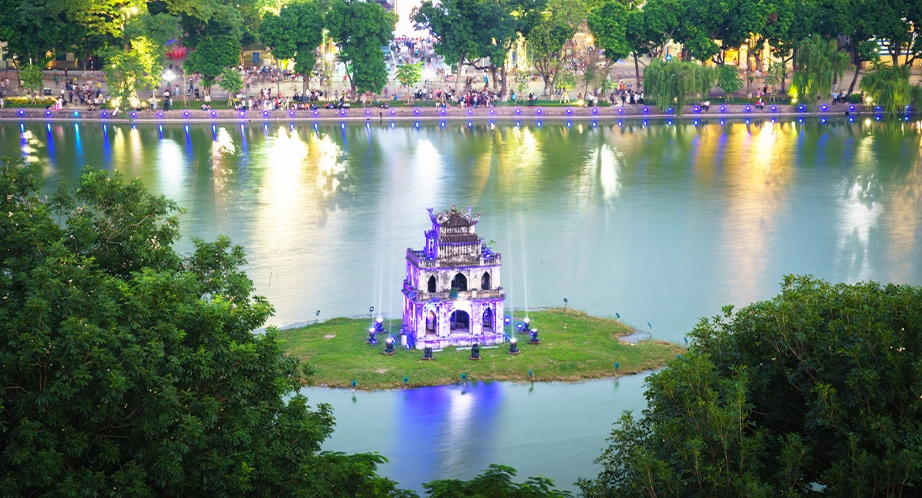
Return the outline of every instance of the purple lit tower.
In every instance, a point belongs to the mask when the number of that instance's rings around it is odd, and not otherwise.
[[[502,318],[505,295],[501,286],[501,254],[493,254],[474,230],[481,214],[472,214],[470,206],[465,213],[452,206],[451,211],[434,213],[432,208],[428,209],[433,228],[425,232],[426,244],[423,250],[407,249],[406,277],[403,283],[404,304],[402,332],[418,350],[428,346],[438,350],[447,346],[491,345],[503,342]]]

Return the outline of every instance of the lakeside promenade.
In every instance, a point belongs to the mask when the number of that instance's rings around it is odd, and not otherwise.
[[[0,121],[52,121],[134,123],[276,122],[331,121],[355,122],[360,121],[405,121],[474,120],[478,121],[501,120],[571,120],[668,119],[741,118],[762,119],[816,116],[874,115],[879,111],[873,106],[854,104],[822,104],[814,111],[809,111],[805,106],[767,103],[761,111],[751,104],[711,105],[709,111],[690,104],[679,117],[673,109],[661,110],[655,106],[640,105],[587,107],[578,106],[504,105],[495,107],[437,108],[431,104],[383,108],[372,106],[343,109],[240,111],[229,109],[182,109],[166,111],[122,111],[116,114],[110,109],[90,111],[83,107],[56,111],[37,108],[6,108],[0,111]]]

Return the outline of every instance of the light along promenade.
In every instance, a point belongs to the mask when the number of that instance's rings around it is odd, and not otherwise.
[[[667,119],[733,118],[759,118],[811,116],[882,115],[881,107],[857,104],[821,104],[813,112],[803,105],[775,104],[767,103],[761,111],[752,104],[712,105],[708,111],[694,104],[686,106],[682,115],[678,116],[673,108],[667,108],[664,112],[657,107],[640,105],[592,107],[572,106],[509,106],[466,108],[437,108],[431,105],[382,108],[373,106],[344,109],[290,110],[261,110],[239,111],[228,109],[214,109],[210,110],[190,109],[146,111],[121,111],[116,116],[111,109],[91,111],[80,109],[54,111],[37,108],[7,108],[0,111],[0,120],[17,121],[57,121],[183,123],[204,122],[295,121],[349,121],[386,120],[390,121],[487,120],[548,119],[557,120],[632,119],[662,118]],[[906,119],[915,110],[907,107]]]

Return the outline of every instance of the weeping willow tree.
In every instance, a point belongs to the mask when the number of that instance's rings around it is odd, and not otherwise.
[[[820,99],[831,95],[834,79],[839,78],[843,75],[844,71],[852,68],[848,53],[838,50],[836,40],[827,40],[818,35],[814,34],[804,40],[795,53],[795,65],[789,93],[795,98],[799,99],[811,110],[815,110]]]
[[[915,101],[922,101],[922,87],[910,84],[910,65],[892,66],[880,64],[875,64],[871,71],[865,73],[860,83],[860,88],[868,94],[876,105],[881,107],[884,113],[892,114],[903,113],[908,105]]]
[[[689,98],[699,98],[705,95],[716,84],[717,77],[715,69],[702,66],[694,62],[675,60],[664,62],[655,58],[644,70],[644,88],[646,96],[653,98],[657,106],[662,110],[674,105],[677,114],[681,115],[684,107]]]

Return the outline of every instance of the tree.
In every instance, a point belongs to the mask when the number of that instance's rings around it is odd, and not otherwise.
[[[516,483],[512,481],[516,474],[516,469],[503,465],[491,464],[487,469],[469,481],[464,481],[457,479],[441,479],[422,484],[429,498],[566,498],[572,496],[569,492],[556,490],[552,480],[544,477],[531,477],[523,483]]]
[[[670,40],[678,25],[678,6],[675,0],[650,0],[643,4],[643,9],[635,8],[633,3],[629,10],[625,35],[626,39],[631,46],[631,54],[634,60],[636,84],[639,88],[641,84],[640,58],[647,55],[653,59],[660,58],[664,55],[666,43]]]
[[[188,72],[199,72],[202,76],[206,95],[210,95],[210,89],[216,77],[222,73],[227,66],[235,66],[240,62],[241,46],[238,39],[228,35],[217,35],[202,38],[193,51],[189,55],[184,64],[184,69]]]
[[[573,37],[587,16],[587,6],[585,0],[548,0],[545,11],[541,13],[541,19],[531,31],[526,38],[530,51],[533,66],[544,83],[544,95],[549,94],[555,76],[561,69],[563,63],[566,59],[566,55],[563,50],[564,44]]]
[[[557,74],[555,81],[555,87],[562,91],[560,103],[567,103],[570,101],[569,92],[575,88],[576,84],[576,77],[572,71],[564,70]]]
[[[106,78],[109,94],[113,97],[116,108],[124,106],[135,107],[139,106],[140,93],[145,90],[154,91],[160,82],[161,65],[159,55],[152,41],[148,37],[140,36],[132,40],[127,50],[117,49],[108,54],[106,68]]]
[[[401,84],[407,88],[406,101],[408,103],[410,102],[411,94],[411,87],[417,84],[422,78],[422,62],[410,64],[402,64],[397,66],[396,74],[396,78]]]
[[[0,469],[0,487],[7,496],[71,496],[96,495],[155,496],[332,496],[335,490],[345,490],[356,496],[382,496],[394,493],[394,483],[376,476],[374,468],[384,460],[379,454],[351,455],[321,453],[320,444],[332,431],[333,419],[328,405],[309,410],[306,399],[297,393],[307,372],[296,359],[283,355],[275,329],[263,334],[252,334],[273,312],[266,299],[253,295],[253,284],[239,268],[246,262],[242,249],[223,236],[214,242],[195,241],[194,253],[180,256],[171,247],[179,236],[177,204],[147,193],[137,180],[126,184],[119,176],[86,169],[74,189],[63,188],[49,200],[38,195],[37,169],[4,159],[0,172],[0,207],[9,215],[0,220],[0,253],[4,270],[0,276],[0,334],[6,346],[0,352]]]
[[[674,105],[677,114],[681,115],[689,97],[699,97],[706,94],[713,86],[716,81],[716,73],[714,68],[705,67],[696,63],[677,60],[665,61],[653,60],[644,71],[645,95],[653,98],[657,106],[662,110]]]
[[[43,86],[43,75],[42,70],[37,66],[32,64],[19,69],[19,76],[22,81],[25,88],[30,91],[30,98],[41,93]]]
[[[387,12],[378,3],[341,0],[335,0],[330,11],[326,16],[325,21],[331,38],[339,45],[340,51],[339,58],[345,64],[353,92],[367,92],[380,93],[387,81],[387,69],[382,47],[388,46],[392,40],[397,19],[395,13]]]
[[[480,57],[479,52],[479,46],[475,39],[475,20],[478,7],[478,0],[447,0],[441,1],[425,0],[413,10],[412,17],[416,30],[427,30],[436,38],[433,47],[435,53],[443,57],[446,64],[451,65],[458,64],[458,77],[456,81],[456,89],[460,86],[462,68],[469,61]]]
[[[225,68],[221,75],[221,80],[218,86],[228,93],[228,104],[232,106],[236,95],[245,86],[240,72],[234,68]]]
[[[922,87],[910,84],[910,66],[906,65],[900,66],[893,66],[881,64],[875,64],[872,70],[866,73],[860,82],[860,86],[873,100],[874,104],[881,107],[884,112],[894,115],[908,113],[907,108],[915,101],[922,101]]]
[[[724,90],[728,98],[729,97],[742,88],[743,83],[736,66],[720,65],[716,67],[716,78],[717,76],[716,86]]]
[[[633,48],[627,37],[627,31],[629,12],[627,7],[618,0],[606,0],[589,11],[587,22],[590,31],[595,38],[595,42],[599,48],[603,49],[606,59],[602,75],[607,78],[611,64],[618,60],[627,58],[631,53]],[[597,67],[595,61],[590,61],[587,72],[592,72]]]
[[[694,340],[690,352],[647,380],[648,407],[639,421],[627,414],[612,432],[611,443],[599,459],[602,470],[595,479],[580,481],[587,496],[851,496],[874,497],[912,495],[922,482],[922,428],[918,423],[922,411],[919,382],[922,366],[922,287],[873,283],[831,284],[806,276],[786,276],[779,295],[770,300],[752,304],[735,313],[728,305],[720,316],[701,320],[690,335]]]
[[[302,74],[302,93],[307,93],[310,76],[313,71],[316,61],[315,51],[323,41],[323,19],[316,3],[312,1],[300,1],[283,6],[278,15],[268,14],[264,17],[259,29],[260,38],[270,49],[275,57],[279,59],[295,59],[295,72]]]
[[[836,40],[826,40],[818,35],[812,35],[801,43],[796,52],[795,65],[790,91],[792,97],[799,97],[801,101],[811,109],[816,109],[819,99],[831,95],[834,78],[840,77],[847,68],[851,65],[847,54],[838,50]]]
[[[75,21],[75,3],[64,0],[4,0],[0,5],[0,38],[8,43],[7,49],[20,57],[20,65],[34,64],[42,68],[50,59],[48,54],[75,44],[85,35],[85,28]]]

